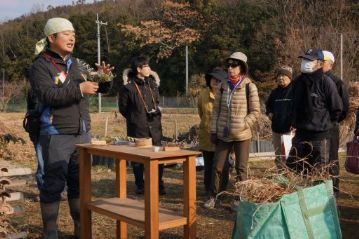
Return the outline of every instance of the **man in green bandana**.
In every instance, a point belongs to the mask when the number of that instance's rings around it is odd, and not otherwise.
[[[44,31],[46,37],[37,43],[35,52],[36,56],[29,73],[32,94],[35,104],[27,103],[32,105],[39,115],[39,132],[31,138],[34,144],[38,162],[38,169],[36,177],[40,195],[41,215],[42,213],[44,238],[58,238],[57,227],[57,220],[61,194],[66,185],[71,217],[73,218],[76,238],[79,238],[80,217],[79,212],[79,155],[75,145],[90,142],[90,121],[88,95],[93,95],[97,93],[103,81],[93,82],[94,78],[88,76],[97,75],[97,79],[103,78],[110,82],[113,77],[111,72],[114,68],[104,64],[98,67],[98,71],[90,74],[84,73],[82,63],[72,56],[76,38],[75,31],[71,22],[63,18],[51,18],[46,23]]]

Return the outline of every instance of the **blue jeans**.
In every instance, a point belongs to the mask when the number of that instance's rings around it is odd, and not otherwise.
[[[43,187],[44,181],[44,174],[45,176],[44,167],[44,161],[42,153],[42,147],[39,141],[36,141],[34,144],[35,151],[38,165],[37,166],[37,170],[35,176],[37,184],[39,191]]]

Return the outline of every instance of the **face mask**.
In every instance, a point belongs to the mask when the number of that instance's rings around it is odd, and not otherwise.
[[[301,72],[304,73],[311,73],[315,71],[316,69],[316,61],[312,61],[304,59],[302,59],[301,66]]]

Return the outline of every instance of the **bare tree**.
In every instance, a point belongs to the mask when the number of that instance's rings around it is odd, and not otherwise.
[[[5,81],[1,87],[1,90],[0,95],[1,93],[0,100],[0,111],[2,112],[6,112],[10,101],[14,98],[12,97],[18,96],[20,95],[23,88],[23,86],[21,82],[10,82],[6,81],[6,83]]]

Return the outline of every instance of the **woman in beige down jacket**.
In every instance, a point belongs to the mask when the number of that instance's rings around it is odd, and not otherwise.
[[[215,98],[215,94],[217,93],[219,84],[227,79],[227,73],[221,68],[217,67],[205,74],[206,88],[202,89],[199,95],[198,100],[198,113],[201,120],[199,128],[199,149],[202,152],[204,160],[204,184],[206,192],[210,194],[212,176],[212,172],[215,150],[215,145],[210,141],[211,129],[211,124],[212,114]],[[229,165],[227,164],[223,173],[223,185],[227,185],[229,173]]]
[[[222,83],[218,90],[212,115],[211,130],[211,141],[216,144],[215,159],[212,171],[211,196],[204,206],[210,208],[219,206],[219,200],[216,200],[216,195],[220,192],[220,188],[223,169],[226,162],[228,154],[233,147],[236,158],[235,168],[237,174],[236,181],[247,180],[247,166],[249,155],[249,148],[252,135],[251,128],[258,118],[260,111],[260,105],[257,88],[248,76],[247,56],[241,52],[235,52],[226,60],[228,72],[228,81]]]

